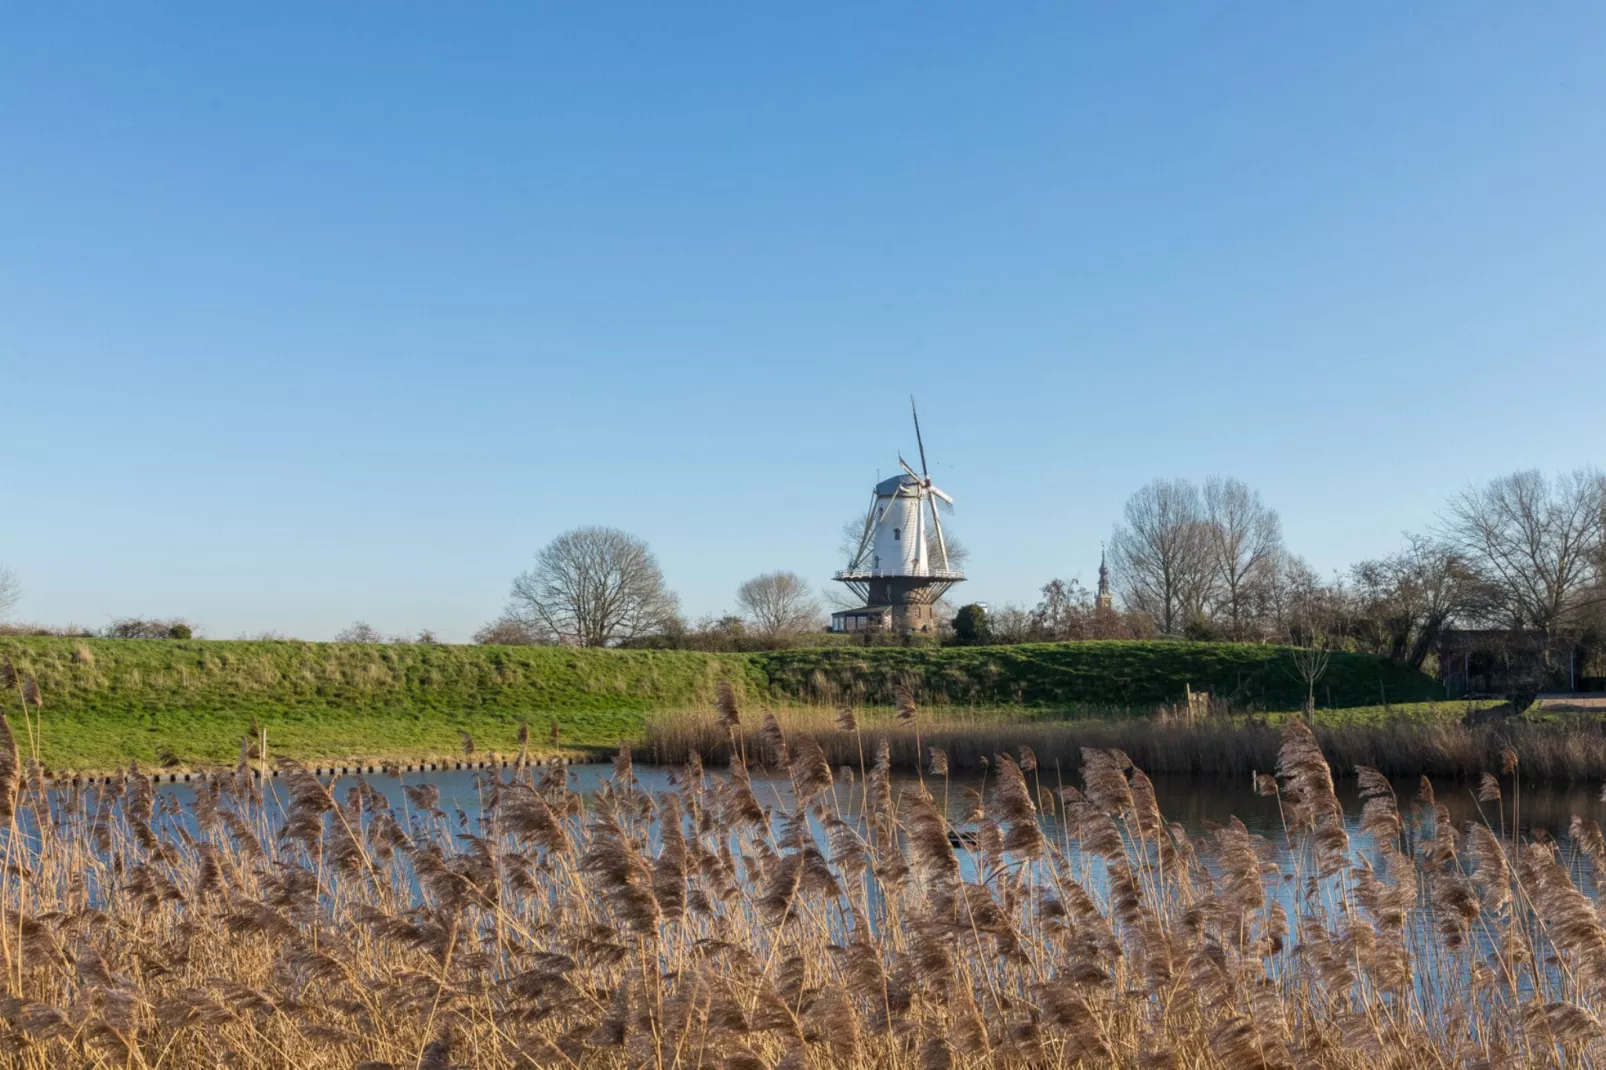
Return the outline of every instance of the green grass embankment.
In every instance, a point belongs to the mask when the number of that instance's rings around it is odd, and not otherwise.
[[[563,747],[609,746],[638,735],[649,711],[708,710],[719,678],[731,678],[750,702],[890,704],[898,687],[908,687],[922,704],[1020,708],[1032,717],[1139,714],[1181,698],[1186,685],[1230,699],[1236,709],[1297,709],[1305,694],[1288,650],[1247,644],[1091,643],[948,649],[862,648],[723,654],[677,651],[216,641],[154,641],[0,637],[0,646],[24,674],[37,676],[44,696],[42,758],[52,768],[109,769],[135,758],[146,764],[175,759],[188,767],[231,764],[253,719],[267,730],[271,750],[310,760],[438,757],[453,754],[466,730],[482,752],[513,753],[519,721],[528,720],[534,745],[547,747],[550,722],[557,720]],[[1407,702],[1439,698],[1437,683],[1372,657],[1336,654],[1317,692],[1322,707]],[[21,735],[16,697],[0,695],[0,703]]]
[[[37,675],[44,698],[42,753],[47,764],[64,768],[109,768],[135,758],[147,764],[170,754],[188,766],[231,764],[253,719],[268,731],[270,750],[304,759],[444,756],[458,751],[460,730],[470,732],[481,751],[515,752],[519,721],[529,720],[533,746],[548,746],[550,719],[558,719],[562,747],[612,745],[636,732],[648,710],[708,703],[720,675],[745,670],[714,655],[665,651],[594,651],[553,648],[288,643],[283,642],[85,640],[26,637],[0,639],[22,673]],[[0,700],[21,737],[15,695]]]
[[[891,705],[899,685],[929,699],[968,705],[1021,705],[1103,713],[1148,713],[1158,704],[1179,702],[1188,687],[1228,700],[1236,710],[1284,710],[1301,708],[1307,693],[1291,649],[1257,644],[1111,641],[943,649],[879,648],[776,651],[751,655],[774,694],[831,701],[839,696],[878,705]],[[1442,700],[1443,686],[1424,674],[1370,655],[1335,652],[1315,691],[1321,708]]]

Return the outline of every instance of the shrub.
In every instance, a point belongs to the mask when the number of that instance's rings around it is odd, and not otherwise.
[[[117,618],[104,630],[104,638],[121,639],[188,639],[193,637],[193,630],[190,624],[182,618],[159,619],[130,618]]]
[[[984,607],[973,603],[961,607],[953,620],[953,629],[956,642],[960,645],[981,645],[991,642],[991,626]]]
[[[553,639],[527,622],[511,615],[505,614],[480,628],[472,637],[472,642],[481,645],[523,646],[536,645],[552,645]]]

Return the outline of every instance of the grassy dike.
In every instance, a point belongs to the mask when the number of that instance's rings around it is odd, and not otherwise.
[[[1024,706],[1110,716],[1147,714],[1160,704],[1180,702],[1187,687],[1226,699],[1238,710],[1291,710],[1301,708],[1307,693],[1289,648],[1257,644],[1160,641],[1094,641],[965,648],[882,648],[786,650],[749,655],[755,673],[774,695],[825,702],[844,701],[891,706],[897,686],[907,687],[924,701],[974,706]],[[1443,686],[1424,674],[1370,655],[1335,652],[1316,690],[1318,707],[1335,708],[1442,700]]]
[[[639,736],[647,713],[707,711],[719,678],[730,678],[752,702],[889,704],[897,687],[907,687],[929,706],[1022,707],[1034,717],[1141,714],[1180,697],[1186,685],[1231,697],[1240,708],[1285,709],[1298,706],[1304,691],[1286,649],[1236,644],[1089,643],[965,649],[843,648],[738,654],[635,650],[220,641],[154,641],[0,637],[0,646],[23,674],[37,676],[44,694],[42,759],[56,769],[108,769],[134,758],[148,764],[168,760],[194,767],[232,763],[253,720],[267,730],[271,750],[307,760],[439,757],[457,752],[461,731],[471,733],[481,751],[513,752],[519,722],[529,721],[533,743],[545,748],[555,719],[561,747],[602,747]],[[1441,696],[1433,680],[1364,655],[1336,655],[1318,693],[1323,707],[1424,701]],[[8,694],[0,705],[17,725],[21,703]]]
[[[648,710],[698,704],[712,694],[718,677],[734,668],[709,655],[679,652],[277,642],[86,640],[25,637],[0,639],[21,673],[37,675],[43,694],[43,757],[55,768],[107,769],[133,758],[151,764],[169,753],[187,766],[232,764],[253,719],[267,731],[270,751],[307,759],[436,757],[458,753],[460,731],[469,731],[481,751],[514,752],[519,721],[529,720],[533,745],[548,746],[550,719],[558,719],[561,746],[608,746],[637,732]],[[15,725],[20,706],[9,696],[4,707]]]

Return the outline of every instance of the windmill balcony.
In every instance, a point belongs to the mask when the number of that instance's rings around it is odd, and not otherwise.
[[[925,572],[915,573],[899,570],[865,569],[849,569],[837,571],[833,577],[836,581],[859,582],[875,579],[910,578],[926,578],[955,582],[962,581],[966,578],[962,571],[953,569],[928,568]]]

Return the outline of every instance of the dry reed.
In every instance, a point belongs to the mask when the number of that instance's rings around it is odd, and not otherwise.
[[[1240,777],[1277,768],[1283,727],[1255,718],[1219,718],[1189,722],[1162,716],[1058,721],[949,717],[914,720],[898,711],[877,716],[801,705],[777,709],[770,714],[789,740],[805,734],[820,744],[832,766],[857,765],[860,737],[871,733],[888,744],[892,768],[912,772],[927,762],[932,748],[942,750],[954,774],[983,772],[994,754],[1027,747],[1044,769],[1075,770],[1085,749],[1119,749],[1150,773]],[[1323,758],[1346,777],[1358,766],[1370,766],[1391,777],[1429,776],[1474,779],[1487,769],[1507,770],[1508,754],[1522,753],[1521,776],[1533,782],[1599,781],[1606,778],[1606,723],[1584,719],[1563,723],[1510,722],[1478,725],[1403,721],[1317,725],[1313,732]],[[732,739],[752,757],[759,753],[759,734],[679,713],[648,718],[637,747],[647,761],[677,765],[692,753],[717,765],[729,760]]]
[[[1362,772],[1362,823],[1351,839],[1317,737],[1296,721],[1275,741],[1279,772],[1256,785],[1278,797],[1290,827],[1285,854],[1234,820],[1195,841],[1163,815],[1134,749],[1083,743],[1081,788],[1044,789],[1041,772],[1071,755],[1050,737],[987,756],[990,791],[961,799],[957,824],[937,801],[950,765],[980,759],[979,745],[925,725],[934,779],[900,788],[890,769],[914,740],[888,730],[800,734],[768,716],[746,749],[775,763],[791,790],[755,780],[738,760],[725,775],[707,775],[694,747],[666,792],[642,791],[627,747],[597,795],[576,795],[561,767],[481,777],[477,813],[446,814],[432,785],[408,785],[399,808],[361,778],[339,795],[290,760],[266,795],[248,767],[204,780],[187,808],[131,770],[123,785],[46,792],[22,773],[15,738],[0,719],[0,801],[12,799],[0,886],[0,1058],[7,1066],[396,1068],[639,1067],[807,1068],[1105,1066],[1157,1068],[1547,1066],[1599,1065],[1606,1056],[1606,929],[1590,893],[1606,844],[1593,822],[1573,824],[1580,884],[1549,838],[1518,839],[1504,798],[1489,792],[1490,821],[1457,831],[1434,801],[1403,809],[1381,773]],[[710,733],[738,737],[742,718],[732,699]]]

